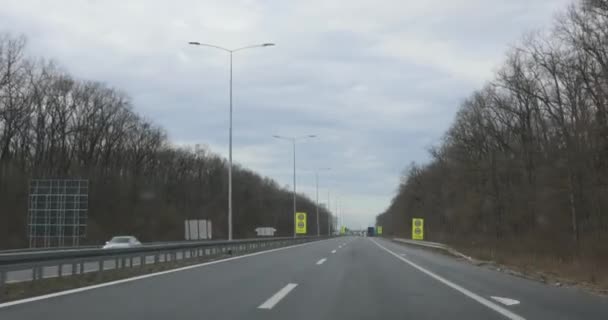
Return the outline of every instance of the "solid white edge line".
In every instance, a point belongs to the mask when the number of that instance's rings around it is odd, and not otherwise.
[[[321,259],[315,264],[319,265],[323,264],[327,259],[328,258],[323,258]]]
[[[389,249],[381,245],[374,240],[370,239],[376,245],[387,252],[418,270],[449,287],[459,292],[481,304],[506,317],[512,320],[526,320],[526,319],[498,305],[487,299],[472,292],[467,289],[456,284],[438,275],[395,253]]]
[[[104,287],[125,283],[172,273],[201,267],[235,260],[258,255],[304,246],[319,242],[320,241],[313,241],[311,242],[273,249],[227,258],[184,267],[147,274],[118,280],[89,286],[83,287],[57,292],[34,297],[2,303],[0,303],[0,309],[16,305],[43,300],[66,295],[82,292]]]
[[[298,284],[292,283],[288,283],[288,284],[272,296],[262,304],[257,308],[259,309],[271,309],[294,289],[297,285]]]

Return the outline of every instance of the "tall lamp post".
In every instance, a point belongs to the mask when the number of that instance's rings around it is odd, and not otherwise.
[[[328,188],[327,193],[327,200],[328,218],[328,236],[332,237],[331,236],[331,231],[333,223],[333,218],[331,214],[330,197],[330,191]]]
[[[296,213],[296,156],[296,141],[299,140],[312,138],[316,138],[316,135],[310,135],[294,137],[289,137],[277,135],[273,135],[274,138],[279,139],[286,140],[292,142],[293,148],[293,219],[294,223],[293,228],[293,237],[296,238],[296,221],[295,217]]]
[[[316,186],[316,217],[317,235],[319,238],[320,234],[320,229],[319,210],[319,172],[322,171],[328,171],[332,169],[330,168],[319,168],[315,170]],[[329,214],[329,202],[328,204],[328,216]]]
[[[229,53],[230,61],[230,72],[229,93],[230,97],[229,110],[229,156],[228,179],[228,239],[230,242],[233,238],[232,221],[232,140],[233,132],[232,134],[233,122],[233,53],[244,50],[249,49],[274,46],[274,43],[266,43],[247,46],[234,49],[228,49],[220,46],[198,42],[193,41],[188,43],[191,45],[202,46],[218,49]]]

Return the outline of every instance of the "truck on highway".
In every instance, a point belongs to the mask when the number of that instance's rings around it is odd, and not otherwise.
[[[373,237],[375,235],[375,231],[374,227],[368,227],[367,230],[367,236],[369,237]]]

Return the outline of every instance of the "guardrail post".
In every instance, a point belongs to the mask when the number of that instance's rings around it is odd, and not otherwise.
[[[61,263],[58,264],[58,269],[57,273],[58,277],[62,277],[63,269],[62,271],[63,267],[62,269],[63,264]]]
[[[5,290],[6,276],[6,272],[4,269],[0,268],[0,301],[3,300],[3,299],[5,295]]]
[[[144,254],[145,255],[141,255],[140,258],[140,267],[144,267],[146,264],[146,255]]]
[[[37,266],[33,268],[33,280],[40,280],[42,277],[42,266]]]

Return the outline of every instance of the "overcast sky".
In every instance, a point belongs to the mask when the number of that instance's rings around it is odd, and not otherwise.
[[[488,81],[503,59],[505,51],[527,32],[549,27],[555,12],[567,6],[570,0],[304,0],[300,1],[226,0],[209,1],[107,0],[50,1],[0,0],[0,31],[27,35],[30,54],[54,59],[77,78],[103,81],[130,94],[138,112],[163,126],[174,144],[205,145],[211,150],[226,156],[228,152],[228,55],[210,48],[188,46],[187,41],[199,41],[231,48],[273,41],[277,46],[237,52],[234,57],[234,161],[276,180],[282,185],[292,185],[292,152],[290,143],[271,138],[275,134],[292,136],[314,134],[319,138],[297,144],[298,190],[314,198],[315,184],[313,169],[326,166],[333,169],[320,175],[321,202],[326,202],[329,188],[333,208],[336,196],[347,226],[355,228],[373,223],[375,216],[386,208],[395,192],[403,169],[412,161],[423,163],[428,160],[427,148],[438,143],[451,122],[460,101]]]

